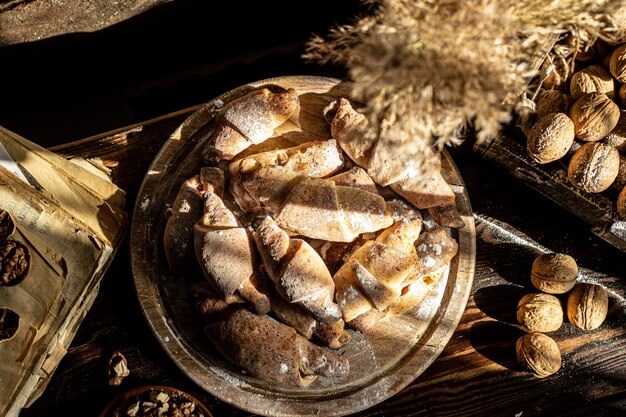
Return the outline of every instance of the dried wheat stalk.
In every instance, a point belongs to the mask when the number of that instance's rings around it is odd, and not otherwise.
[[[532,62],[549,54],[562,61],[565,71],[573,50],[587,48],[597,38],[607,39],[620,33],[626,19],[626,0],[457,0],[364,0],[369,13],[355,19],[353,24],[331,28],[327,39],[315,34],[308,43],[303,59],[323,64],[331,62],[345,65],[354,84],[353,97],[365,104],[361,110],[370,118],[373,136],[379,134],[383,120],[396,124],[402,133],[397,140],[400,152],[413,155],[422,162],[422,174],[438,166],[437,149],[462,142],[466,128],[472,127],[479,141],[495,136],[503,125],[509,122],[518,103],[516,99],[536,74]],[[551,37],[568,35],[575,39],[574,46],[549,49],[547,42]]]

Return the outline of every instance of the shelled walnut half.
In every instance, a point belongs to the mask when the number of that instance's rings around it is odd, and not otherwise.
[[[15,224],[11,216],[6,210],[0,209],[0,242],[7,240],[14,232],[15,228]]]
[[[0,209],[0,286],[14,285],[22,281],[28,274],[30,270],[30,256],[28,248],[21,243],[10,238],[14,233],[16,228],[14,220],[7,211]]]
[[[119,352],[114,352],[108,360],[106,372],[109,385],[120,385],[123,379],[130,375],[130,372],[126,358]]]
[[[30,255],[27,247],[18,241],[11,240],[7,240],[0,243],[0,286],[5,285],[14,285],[22,281],[28,274],[30,270]]]
[[[12,310],[8,308],[0,308],[0,342],[4,341],[9,340],[16,334],[19,328],[19,323],[20,319],[19,315]]]

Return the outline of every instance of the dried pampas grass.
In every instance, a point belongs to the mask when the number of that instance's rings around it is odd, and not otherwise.
[[[563,71],[568,71],[575,52],[586,49],[598,38],[609,41],[623,35],[626,17],[626,0],[531,0],[522,2],[510,0],[364,0],[369,12],[355,19],[353,24],[331,28],[326,38],[315,34],[308,42],[304,59],[322,64],[333,62],[346,66],[353,84],[353,97],[364,104],[361,110],[369,117],[372,135],[378,135],[385,123],[392,123],[403,133],[397,138],[399,151],[422,162],[420,167],[424,174],[438,166],[437,150],[462,142],[468,127],[476,132],[476,140],[481,141],[495,136],[506,122],[510,121],[522,95],[538,72],[536,63],[548,56]],[[555,39],[575,39],[566,46],[553,47]]]

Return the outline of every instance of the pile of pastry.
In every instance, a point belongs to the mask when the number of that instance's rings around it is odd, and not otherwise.
[[[343,97],[329,102],[322,113],[329,126],[329,138],[322,140],[314,139],[291,145],[274,134],[276,129],[300,111],[300,100],[296,90],[258,88],[221,107],[214,120],[215,126],[207,139],[201,171],[181,184],[165,224],[163,242],[170,270],[183,273],[192,265],[198,267],[206,283],[195,288],[198,309],[206,321],[206,333],[219,352],[247,374],[274,383],[305,388],[320,376],[341,379],[349,375],[349,359],[339,351],[352,339],[351,332],[367,332],[382,320],[414,309],[447,270],[459,247],[449,231],[464,225],[455,205],[455,194],[438,171],[427,179],[411,176],[411,162],[394,153],[391,140],[367,139],[368,120]]]

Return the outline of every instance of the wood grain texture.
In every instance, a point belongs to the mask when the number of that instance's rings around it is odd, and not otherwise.
[[[155,156],[165,142],[176,129],[198,106],[150,120],[146,122],[59,146],[49,148],[58,154],[67,158],[79,157],[86,159],[99,159],[110,171],[113,182],[125,191],[128,197],[134,198],[139,186]]]
[[[624,301],[626,286],[626,260],[623,253],[590,232],[586,222],[486,161],[472,150],[472,140],[449,151],[463,178],[477,219],[477,255],[474,282],[467,307],[453,336],[433,364],[411,384],[381,403],[353,415],[360,417],[402,416],[520,416],[623,416],[626,412],[626,367],[624,363],[626,340]],[[177,367],[161,347],[145,319],[136,297],[129,259],[130,248],[126,240],[103,280],[99,295],[83,322],[69,350],[40,399],[22,413],[22,417],[66,417],[69,410],[79,410],[85,415],[96,415],[114,396],[127,389],[146,384],[167,384],[186,390],[205,402],[215,416],[246,417],[254,415],[226,403],[203,390]],[[524,331],[515,323],[515,309],[518,299],[531,290],[529,272],[535,254],[541,250],[561,251],[572,255],[586,272],[585,278],[601,283],[610,292],[610,312],[604,325],[590,333],[576,329],[566,322],[559,331],[552,333],[563,352],[563,366],[559,372],[545,379],[538,379],[518,369],[512,345]],[[75,149],[82,156],[97,154],[99,149],[111,149],[109,162],[130,167],[134,158],[151,161],[160,147],[186,116],[171,122],[165,119],[154,123],[145,141],[154,143],[138,156],[125,151],[123,141],[113,142],[106,134],[94,140],[64,147],[64,155],[71,156]],[[105,362],[112,350],[119,350],[127,357],[132,374],[118,387],[107,386],[104,374]],[[125,177],[123,168],[116,171],[129,195],[136,195],[143,175]]]

